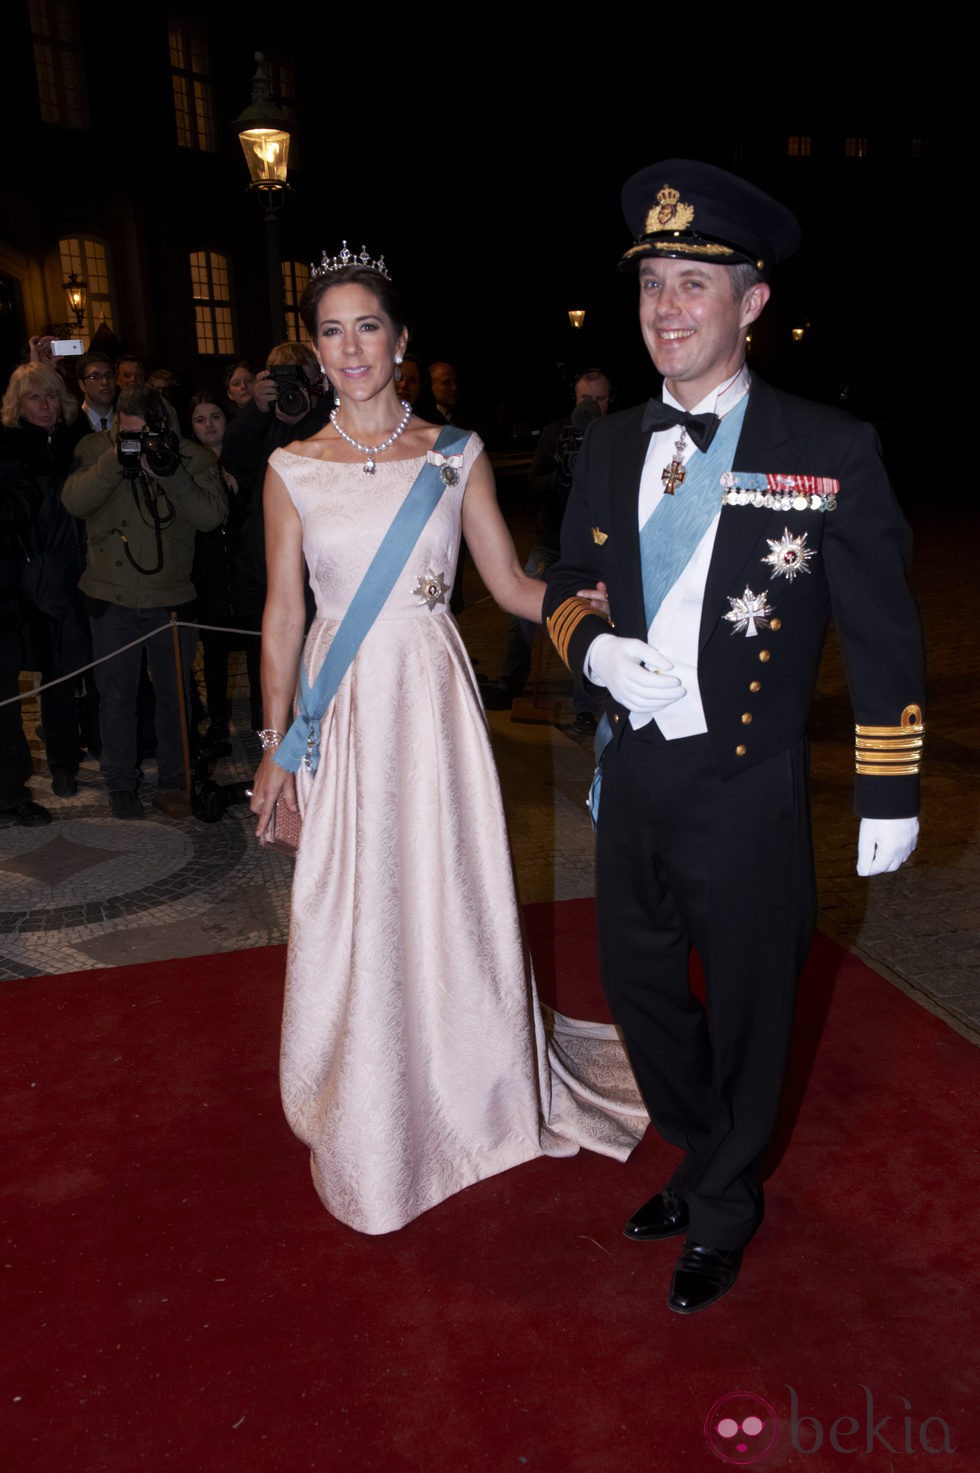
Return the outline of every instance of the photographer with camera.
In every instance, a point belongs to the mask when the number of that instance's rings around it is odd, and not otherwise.
[[[116,654],[124,646],[169,622],[172,614],[183,621],[194,616],[195,589],[190,577],[196,533],[222,525],[227,513],[227,499],[215,459],[204,447],[175,435],[160,394],[141,383],[121,391],[113,430],[84,437],[78,444],[78,458],[62,492],[66,509],[86,522],[87,564],[79,583],[91,625],[94,657],[116,656],[95,668],[100,700],[101,762],[114,818],[142,818],[144,809],[137,794],[137,700],[143,644]],[[166,629],[144,644],[155,695],[158,783],[154,805],[172,814],[183,809],[185,778],[172,634]],[[197,636],[193,627],[178,630],[185,697],[187,705]]]
[[[265,600],[266,582],[264,513],[262,491],[267,462],[273,451],[297,440],[304,440],[320,432],[329,421],[331,399],[324,389],[322,373],[310,347],[296,342],[283,342],[269,352],[266,368],[255,377],[252,402],[243,404],[227,425],[222,446],[222,465],[235,477],[251,508],[242,530],[241,565],[250,600],[261,610]],[[308,620],[314,616],[313,598],[307,581],[306,594]]]
[[[265,369],[255,376],[251,402],[242,403],[227,428],[222,449],[223,462],[238,481],[250,491],[264,478],[266,460],[273,450],[298,439],[305,439],[321,430],[329,420],[330,402],[322,387],[322,375],[311,349],[302,343],[285,342],[274,347],[269,353]]]

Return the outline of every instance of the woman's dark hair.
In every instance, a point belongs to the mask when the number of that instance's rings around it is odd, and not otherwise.
[[[396,290],[388,279],[369,267],[357,266],[347,266],[335,272],[313,278],[306,289],[300,304],[300,313],[311,339],[315,342],[319,301],[324,293],[332,287],[347,284],[363,285],[375,296],[384,314],[391,321],[397,337],[406,327],[402,306]]]
[[[200,390],[192,396],[187,405],[186,412],[186,421],[190,437],[195,438],[193,427],[193,415],[196,409],[205,404],[212,404],[216,407],[229,419],[229,414],[222,397],[219,393],[206,390]]]
[[[202,390],[193,395],[187,406],[188,417],[192,414],[194,410],[204,404],[213,404],[224,412],[226,412],[220,395],[214,391]]]
[[[251,370],[247,360],[242,359],[235,362],[225,371],[223,378],[224,389],[228,389],[231,380],[239,370],[244,370],[250,374],[254,371]]]

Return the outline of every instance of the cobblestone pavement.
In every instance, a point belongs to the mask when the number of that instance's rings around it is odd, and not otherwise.
[[[922,839],[914,860],[897,874],[862,882],[854,873],[857,822],[850,812],[853,726],[840,659],[832,637],[822,668],[813,722],[813,804],[822,929],[977,1042],[980,1038],[980,843],[977,830],[980,688],[976,674],[974,598],[978,513],[927,511],[912,517],[917,536],[916,587],[924,615],[930,670]],[[206,954],[285,941],[292,862],[255,844],[245,806],[230,807],[216,824],[170,820],[149,808],[143,823],[113,821],[94,760],[84,762],[75,799],[53,798],[40,744],[34,739],[35,798],[50,808],[56,821],[46,828],[0,828],[0,979]],[[506,712],[489,715],[502,783],[521,895],[526,902],[592,895],[592,831],[583,803],[592,765],[591,743],[573,730],[568,678],[554,655],[541,641],[539,679],[541,722],[514,722]],[[461,626],[480,674],[497,675],[508,621],[485,596],[470,564]],[[258,761],[257,741],[243,726],[214,776],[219,782],[245,781]],[[235,714],[245,721],[248,705],[240,669],[235,688]],[[39,717],[34,699],[25,705],[25,728],[33,734]],[[155,773],[147,763],[144,798],[151,797]],[[526,538],[526,520],[517,514],[518,541]]]

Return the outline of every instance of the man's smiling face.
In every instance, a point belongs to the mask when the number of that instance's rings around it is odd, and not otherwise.
[[[769,287],[761,282],[751,287],[739,301],[733,295],[730,268],[693,260],[644,258],[639,265],[639,314],[641,331],[650,356],[674,397],[688,410],[734,374],[744,359],[745,328],[759,316],[769,296]]]

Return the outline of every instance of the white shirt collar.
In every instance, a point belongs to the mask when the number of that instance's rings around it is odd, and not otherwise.
[[[751,376],[747,363],[743,362],[736,374],[712,390],[699,401],[690,412],[695,414],[708,412],[715,413],[723,417],[749,392]],[[685,408],[667,389],[665,383],[663,391],[663,401],[675,408]]]

